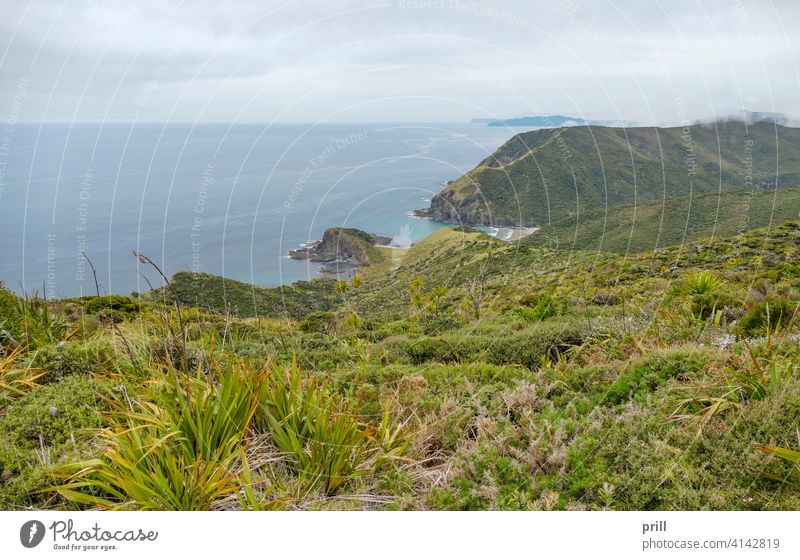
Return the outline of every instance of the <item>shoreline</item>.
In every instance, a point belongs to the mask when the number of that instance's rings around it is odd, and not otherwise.
[[[500,232],[508,232],[507,236],[500,238],[509,242],[515,242],[527,237],[535,233],[541,229],[540,227],[509,227],[505,228],[497,228],[498,230],[497,237],[500,237]]]
[[[413,209],[406,214],[413,219],[438,221],[451,227],[467,227],[488,233],[487,234],[507,242],[514,242],[529,236],[542,229],[539,227],[505,226],[496,226],[474,225],[466,223],[455,223],[447,221],[439,220],[432,216],[430,207],[421,209]]]

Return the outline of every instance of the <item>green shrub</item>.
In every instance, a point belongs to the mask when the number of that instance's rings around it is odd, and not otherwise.
[[[541,318],[539,314],[536,310],[526,306],[519,305],[512,308],[508,313],[510,317],[521,320],[527,322],[538,322]]]
[[[454,361],[464,357],[462,352],[456,348],[458,341],[449,337],[423,337],[415,340],[408,340],[403,346],[403,353],[409,357],[413,363],[419,364],[431,361],[445,362]]]
[[[558,314],[559,310],[558,304],[550,294],[536,292],[527,295],[520,299],[520,305],[513,308],[510,314],[530,322],[537,321],[541,321]]]
[[[775,398],[756,401],[744,408],[730,421],[717,417],[700,433],[693,427],[681,428],[664,421],[663,412],[671,408],[668,390],[661,390],[654,397],[653,406],[630,405],[622,411],[611,411],[582,428],[568,450],[565,475],[558,489],[584,505],[607,501],[607,508],[623,510],[797,510],[798,491],[788,483],[792,481],[794,465],[784,464],[760,451],[758,445],[762,443],[787,448],[797,448],[797,435],[793,429],[800,414],[800,384],[794,382]],[[775,476],[776,480],[765,477],[764,472]]]
[[[713,291],[715,292],[705,292],[696,294],[692,296],[692,313],[697,317],[704,319],[708,319],[714,311],[723,310],[729,310],[738,307],[742,302],[727,292]]]
[[[0,422],[0,432],[6,440],[22,447],[46,445],[51,446],[60,445],[77,437],[88,429],[99,426],[101,422],[97,411],[98,407],[97,385],[91,377],[70,377],[58,382],[36,389],[7,408],[7,412]]]
[[[541,323],[535,326],[515,333],[507,337],[494,340],[490,347],[489,357],[488,361],[495,364],[521,364],[531,369],[540,366],[544,358],[555,359],[570,348],[581,344],[586,341],[591,334],[587,325],[578,322],[553,320]]]
[[[34,355],[31,366],[41,369],[45,374],[41,382],[51,382],[58,381],[71,376],[90,374],[98,369],[99,358],[92,350],[83,345],[74,343],[64,343],[54,346],[49,346],[39,349]]]
[[[440,316],[426,316],[419,322],[423,332],[427,335],[431,335],[440,334],[460,328],[464,324],[457,318],[450,315],[442,315]]]
[[[545,357],[552,359],[570,348],[585,341],[589,335],[588,327],[575,322],[550,321],[537,324],[521,331],[515,332],[506,330],[496,336],[481,334],[448,334],[440,336],[411,339],[396,337],[385,341],[384,348],[390,353],[402,359],[409,359],[412,363],[419,364],[427,362],[455,362],[484,361],[497,365],[518,364],[531,368],[538,367]]]
[[[351,358],[347,344],[333,337],[318,333],[312,333],[298,337],[292,341],[291,348],[287,348],[280,356],[289,361],[296,355],[304,367],[313,368],[321,362],[345,363]]]
[[[601,402],[612,404],[619,404],[627,401],[631,398],[644,402],[647,393],[651,393],[669,379],[686,379],[689,374],[702,371],[706,364],[708,359],[705,353],[696,349],[687,350],[672,350],[655,352],[640,362],[634,363],[624,368],[617,379],[607,388],[601,398]]]
[[[114,312],[113,316],[125,318],[140,312],[140,304],[135,300],[130,297],[118,295],[108,295],[106,296],[92,297],[84,298],[84,307],[87,313],[94,315],[103,313],[110,315]]]
[[[564,380],[572,390],[591,394],[599,392],[607,389],[609,383],[616,379],[620,373],[620,367],[616,364],[593,364],[578,368],[568,371]],[[569,398],[573,398],[575,394],[568,394]]]
[[[771,296],[763,301],[754,304],[740,322],[740,328],[745,336],[757,336],[766,334],[767,330],[776,331],[787,327],[793,322],[798,309],[798,303],[779,296]]]
[[[309,333],[329,333],[334,330],[338,322],[335,314],[327,311],[321,311],[312,313],[306,316],[300,324],[300,330]]]
[[[19,319],[19,302],[17,296],[3,287],[0,282],[0,343],[15,339],[20,334]]]

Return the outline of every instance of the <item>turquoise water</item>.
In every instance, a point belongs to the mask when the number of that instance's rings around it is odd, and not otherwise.
[[[319,238],[327,227],[342,225],[396,237],[400,245],[423,238],[444,224],[409,217],[410,210],[425,207],[444,182],[460,177],[512,135],[507,129],[477,125],[396,124],[376,125],[197,125],[17,125],[0,146],[0,235],[3,240],[0,279],[9,288],[60,297],[95,293],[94,280],[82,252],[94,262],[104,292],[125,294],[148,289],[141,272],[156,284],[152,271],[141,265],[131,252],[136,248],[157,262],[168,275],[183,269],[213,273],[267,287],[317,277],[318,265],[286,258],[287,250]]]

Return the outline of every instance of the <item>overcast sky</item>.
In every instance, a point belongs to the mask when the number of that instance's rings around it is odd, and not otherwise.
[[[466,0],[325,1],[215,0],[4,0],[0,9],[0,33],[5,40],[0,52],[0,111],[22,121],[207,122],[464,122],[476,117],[503,117],[550,113],[664,124],[728,115],[742,108],[800,116],[800,3],[796,0],[630,0],[472,1]]]

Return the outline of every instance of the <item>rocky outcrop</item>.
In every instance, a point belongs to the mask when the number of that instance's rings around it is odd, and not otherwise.
[[[519,225],[512,223],[499,223],[491,217],[486,207],[481,205],[477,197],[473,200],[456,200],[455,191],[446,189],[440,193],[432,197],[430,207],[425,209],[414,210],[414,215],[419,218],[430,219],[452,224],[473,226],[478,225],[492,226]]]
[[[375,245],[387,245],[393,240],[389,237],[372,234],[354,228],[331,228],[325,231],[322,239],[302,248],[290,251],[288,256],[297,260],[309,260],[313,262],[330,263],[336,262],[349,264],[356,267],[368,266],[376,254]]]
[[[420,218],[425,218],[450,223],[458,223],[458,215],[456,207],[446,199],[446,193],[440,193],[431,198],[430,208],[414,210],[414,215]]]

